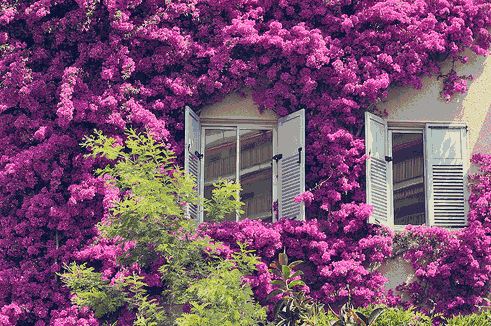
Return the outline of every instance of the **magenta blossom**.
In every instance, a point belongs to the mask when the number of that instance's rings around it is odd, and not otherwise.
[[[302,202],[306,204],[307,206],[311,204],[309,203],[312,203],[314,199],[314,195],[309,191],[305,191],[294,198],[294,200],[296,203],[300,203]]]

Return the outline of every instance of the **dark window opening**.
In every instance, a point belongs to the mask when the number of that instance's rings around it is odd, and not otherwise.
[[[394,225],[420,225],[426,223],[425,188],[424,171],[424,154],[423,133],[399,133],[393,132],[392,137],[393,179],[393,195]]]

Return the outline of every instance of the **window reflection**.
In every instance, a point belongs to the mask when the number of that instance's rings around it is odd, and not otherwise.
[[[409,224],[416,225],[425,224],[426,219],[425,214],[425,192],[423,142],[423,135],[420,133],[392,133],[392,140],[393,172],[393,181],[394,225],[405,225]]]
[[[204,172],[204,194],[205,198],[211,198],[213,187],[213,183],[222,178],[228,179],[234,181],[236,180],[236,165],[237,145],[236,130],[234,129],[227,130],[221,129],[205,129]],[[232,213],[225,217],[226,220],[236,220],[236,214]],[[203,220],[207,221],[206,213]]]
[[[246,130],[240,129],[240,181],[242,189],[241,195],[241,199],[244,203],[244,212],[243,217],[254,219],[260,219],[271,222],[272,220],[271,206],[272,200],[272,169],[271,158],[273,154],[272,130]]]

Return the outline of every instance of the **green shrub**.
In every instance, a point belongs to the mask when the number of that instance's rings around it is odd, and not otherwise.
[[[65,273],[60,275],[63,283],[76,295],[72,297],[72,303],[81,306],[89,306],[94,312],[95,316],[99,318],[106,314],[114,312],[124,305],[124,301],[125,297],[122,293],[120,286],[111,286],[108,281],[102,280],[101,274],[94,271],[94,268],[88,267],[84,264],[79,265],[74,263],[65,266]]]
[[[74,295],[72,298],[72,302],[77,305],[90,307],[94,312],[95,316],[99,318],[116,311],[125,305],[136,312],[135,326],[154,326],[161,325],[166,322],[166,317],[162,307],[159,306],[155,299],[149,299],[145,289],[146,285],[138,275],[130,275],[117,280],[114,285],[110,285],[109,281],[103,280],[101,274],[94,271],[93,267],[88,267],[84,264],[79,265],[75,263],[65,266],[66,272],[60,275],[62,280]]]
[[[271,282],[276,288],[269,294],[269,298],[280,295],[281,299],[276,302],[273,312],[273,325],[278,326],[292,326],[296,325],[311,326],[330,326],[336,318],[333,314],[325,312],[323,305],[306,296],[304,292],[299,289],[306,284],[300,278],[303,272],[296,269],[303,261],[295,261],[290,263],[286,253],[280,253],[278,257],[278,261],[272,264],[272,272],[276,275],[276,279]]]
[[[398,308],[391,308],[381,305],[376,306],[370,306],[366,308],[358,308],[357,310],[361,312],[366,314],[370,314],[374,310],[381,307],[385,309],[383,312],[375,321],[373,325],[378,326],[432,326],[432,319],[429,317],[416,311],[412,308],[408,309]]]
[[[491,325],[491,312],[488,310],[482,312],[464,316],[456,316],[447,320],[445,325],[452,326],[472,326]]]
[[[243,249],[230,260],[222,260],[218,265],[211,269],[210,274],[207,278],[200,279],[193,284],[185,291],[191,305],[191,312],[182,315],[177,321],[177,325],[182,326],[210,326],[223,325],[252,326],[265,321],[266,317],[266,310],[254,301],[253,293],[250,285],[242,283],[242,278],[244,274],[251,273],[260,260],[242,247],[240,248]]]
[[[171,305],[190,302],[193,307],[192,314],[184,315],[181,323],[185,326],[188,319],[201,318],[198,325],[204,325],[207,318],[214,323],[218,320],[228,321],[235,325],[253,325],[256,321],[265,319],[265,310],[255,303],[250,286],[243,284],[242,279],[245,273],[252,273],[259,259],[244,249],[230,261],[219,259],[214,253],[219,243],[212,243],[209,238],[197,237],[194,233],[197,223],[185,215],[186,204],[201,204],[211,219],[220,220],[228,214],[239,212],[242,204],[239,200],[240,185],[224,180],[217,181],[211,199],[198,198],[195,181],[174,163],[173,153],[150,137],[130,129],[126,133],[126,141],[122,144],[98,131],[86,138],[82,145],[88,149],[91,157],[105,157],[113,162],[105,167],[96,171],[96,175],[103,177],[111,187],[116,187],[120,192],[120,198],[111,204],[109,217],[98,225],[102,237],[121,244],[131,241],[136,245],[119,259],[122,267],[128,269],[136,262],[143,269],[148,268],[156,261],[164,260],[159,269],[163,287],[157,294],[154,287],[152,294],[156,298],[150,299],[147,291],[148,287],[138,275],[127,276],[110,284],[102,279],[101,275],[91,267],[74,263],[67,266],[65,273],[61,274],[61,279],[72,292],[74,304],[91,308],[102,322],[113,323],[117,317],[118,310],[124,306],[135,313],[135,325],[172,325],[174,318],[169,311],[164,311],[162,304]]]

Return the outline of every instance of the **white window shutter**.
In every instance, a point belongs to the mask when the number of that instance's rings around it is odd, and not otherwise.
[[[199,185],[201,176],[201,164],[200,159],[202,158],[201,149],[201,126],[199,118],[196,113],[186,106],[185,111],[185,141],[184,158],[185,156],[184,167],[186,172],[191,174],[195,179],[198,189],[200,189]],[[188,205],[186,209],[186,215],[199,221],[200,217],[199,207],[195,205]]]
[[[425,132],[426,144],[427,183],[428,203],[428,209],[430,225],[444,227],[464,227],[467,223],[466,215],[467,211],[465,199],[467,191],[466,186],[468,164],[467,159],[467,127],[460,125],[427,124]]]
[[[388,138],[387,124],[385,120],[369,112],[365,112],[365,144],[368,157],[366,164],[366,191],[367,203],[373,207],[373,211],[369,221],[372,223],[376,223],[389,226],[393,226],[392,209],[392,180],[391,163],[387,162],[386,158],[387,154]]]
[[[305,219],[305,208],[303,204],[294,202],[294,198],[301,193],[305,191],[305,110],[303,109],[278,119],[278,143],[276,156],[278,164],[278,213],[280,218],[284,217],[301,220]]]

